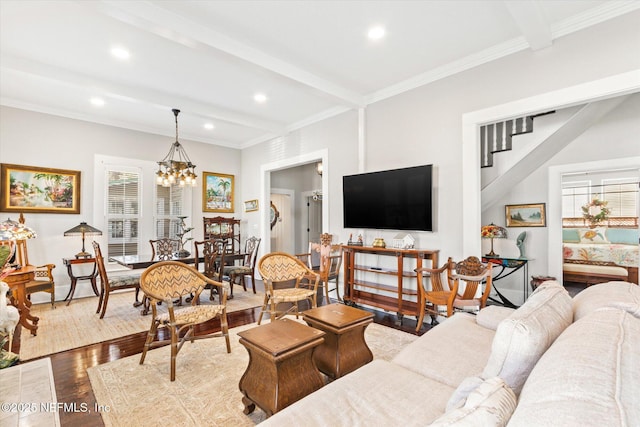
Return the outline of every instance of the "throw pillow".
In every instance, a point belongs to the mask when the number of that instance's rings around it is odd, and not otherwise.
[[[498,377],[494,377],[486,380],[470,393],[463,407],[447,412],[433,422],[430,426],[435,427],[455,426],[462,427],[505,426],[509,420],[516,407],[517,401],[515,394],[502,379]]]
[[[615,302],[624,302],[640,304],[640,286],[628,282],[616,281],[593,285],[578,293],[573,299],[574,322],[600,308],[610,306]]]
[[[528,300],[509,317],[499,324],[492,343],[492,351],[482,374],[483,379],[498,376],[502,378],[516,394],[520,393],[522,386],[538,360],[557,338],[572,322],[573,318],[572,301],[564,287],[555,281],[549,281],[538,287]]]
[[[456,389],[452,395],[447,403],[446,410],[447,412],[451,410],[459,408],[463,406],[469,394],[479,387],[484,381],[480,376],[474,376],[465,378]]]
[[[563,228],[562,233],[562,241],[566,243],[578,243],[580,242],[580,238],[579,234],[578,229],[572,228]]]
[[[580,244],[603,244],[610,243],[606,237],[606,228],[597,227],[592,229],[579,229]]]
[[[514,311],[514,309],[506,307],[490,305],[480,310],[476,316],[476,322],[478,325],[491,330],[496,330],[500,322],[509,317]]]

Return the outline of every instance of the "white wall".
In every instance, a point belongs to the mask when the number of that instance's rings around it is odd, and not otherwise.
[[[25,214],[26,224],[37,230],[38,238],[28,242],[29,259],[32,264],[54,263],[57,267],[54,271],[57,300],[65,297],[70,282],[61,258],[72,256],[81,250],[81,242],[78,238],[62,237],[64,232],[83,221],[92,224],[94,216],[94,158],[97,154],[135,159],[157,161],[165,156],[174,138],[129,130],[6,107],[0,107],[0,162],[13,164],[77,170],[81,171],[81,207],[79,215],[56,214]],[[191,141],[180,140],[184,148],[197,165],[199,184],[194,190],[192,204],[187,222],[196,228],[191,235],[200,240],[203,236],[203,216],[218,216],[210,213],[202,214],[201,182],[202,170],[236,175],[235,216],[240,216],[242,208],[242,185],[243,179],[240,175],[240,151]],[[83,281],[78,284],[76,295],[91,294],[89,282]],[[0,213],[2,219],[11,218],[17,221],[18,213]],[[33,299],[38,301],[49,296],[45,294],[36,294]],[[86,246],[90,248],[91,239],[87,238]],[[99,241],[106,241],[106,236],[101,236]]]

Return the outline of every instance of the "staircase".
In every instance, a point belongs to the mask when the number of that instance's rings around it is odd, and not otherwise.
[[[533,126],[534,118],[540,116],[554,113],[556,111],[551,111],[543,113],[522,117],[483,126],[480,128],[481,134],[481,168],[493,166],[493,154],[499,152],[512,150],[512,137],[514,136],[533,132]]]

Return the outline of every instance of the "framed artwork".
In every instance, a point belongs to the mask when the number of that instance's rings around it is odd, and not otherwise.
[[[536,204],[508,205],[505,206],[506,224],[507,227],[546,227],[546,222],[545,203],[540,203]]]
[[[0,164],[0,211],[7,212],[36,213],[53,213],[80,214],[81,176],[80,171],[58,169],[8,164]]]
[[[258,200],[256,199],[252,199],[254,200],[249,200],[244,202],[245,208],[245,212],[257,211],[258,209]]]
[[[234,212],[234,176],[230,175],[208,172],[203,172],[203,199],[202,203],[204,212]]]

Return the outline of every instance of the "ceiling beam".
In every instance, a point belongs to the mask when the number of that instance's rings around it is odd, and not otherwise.
[[[543,12],[540,6],[537,2],[529,1],[504,1],[504,3],[515,22],[518,27],[527,41],[532,50],[539,50],[551,46],[553,39],[551,29],[546,20]]]
[[[83,3],[95,4],[99,11],[113,18],[192,48],[200,44],[213,48],[268,70],[288,79],[295,81],[336,100],[342,104],[354,108],[362,106],[364,101],[362,96],[355,92],[331,82],[292,64],[274,57],[260,50],[239,42],[224,34],[185,18],[162,7],[148,2],[129,2],[105,0],[98,3],[90,2]]]

